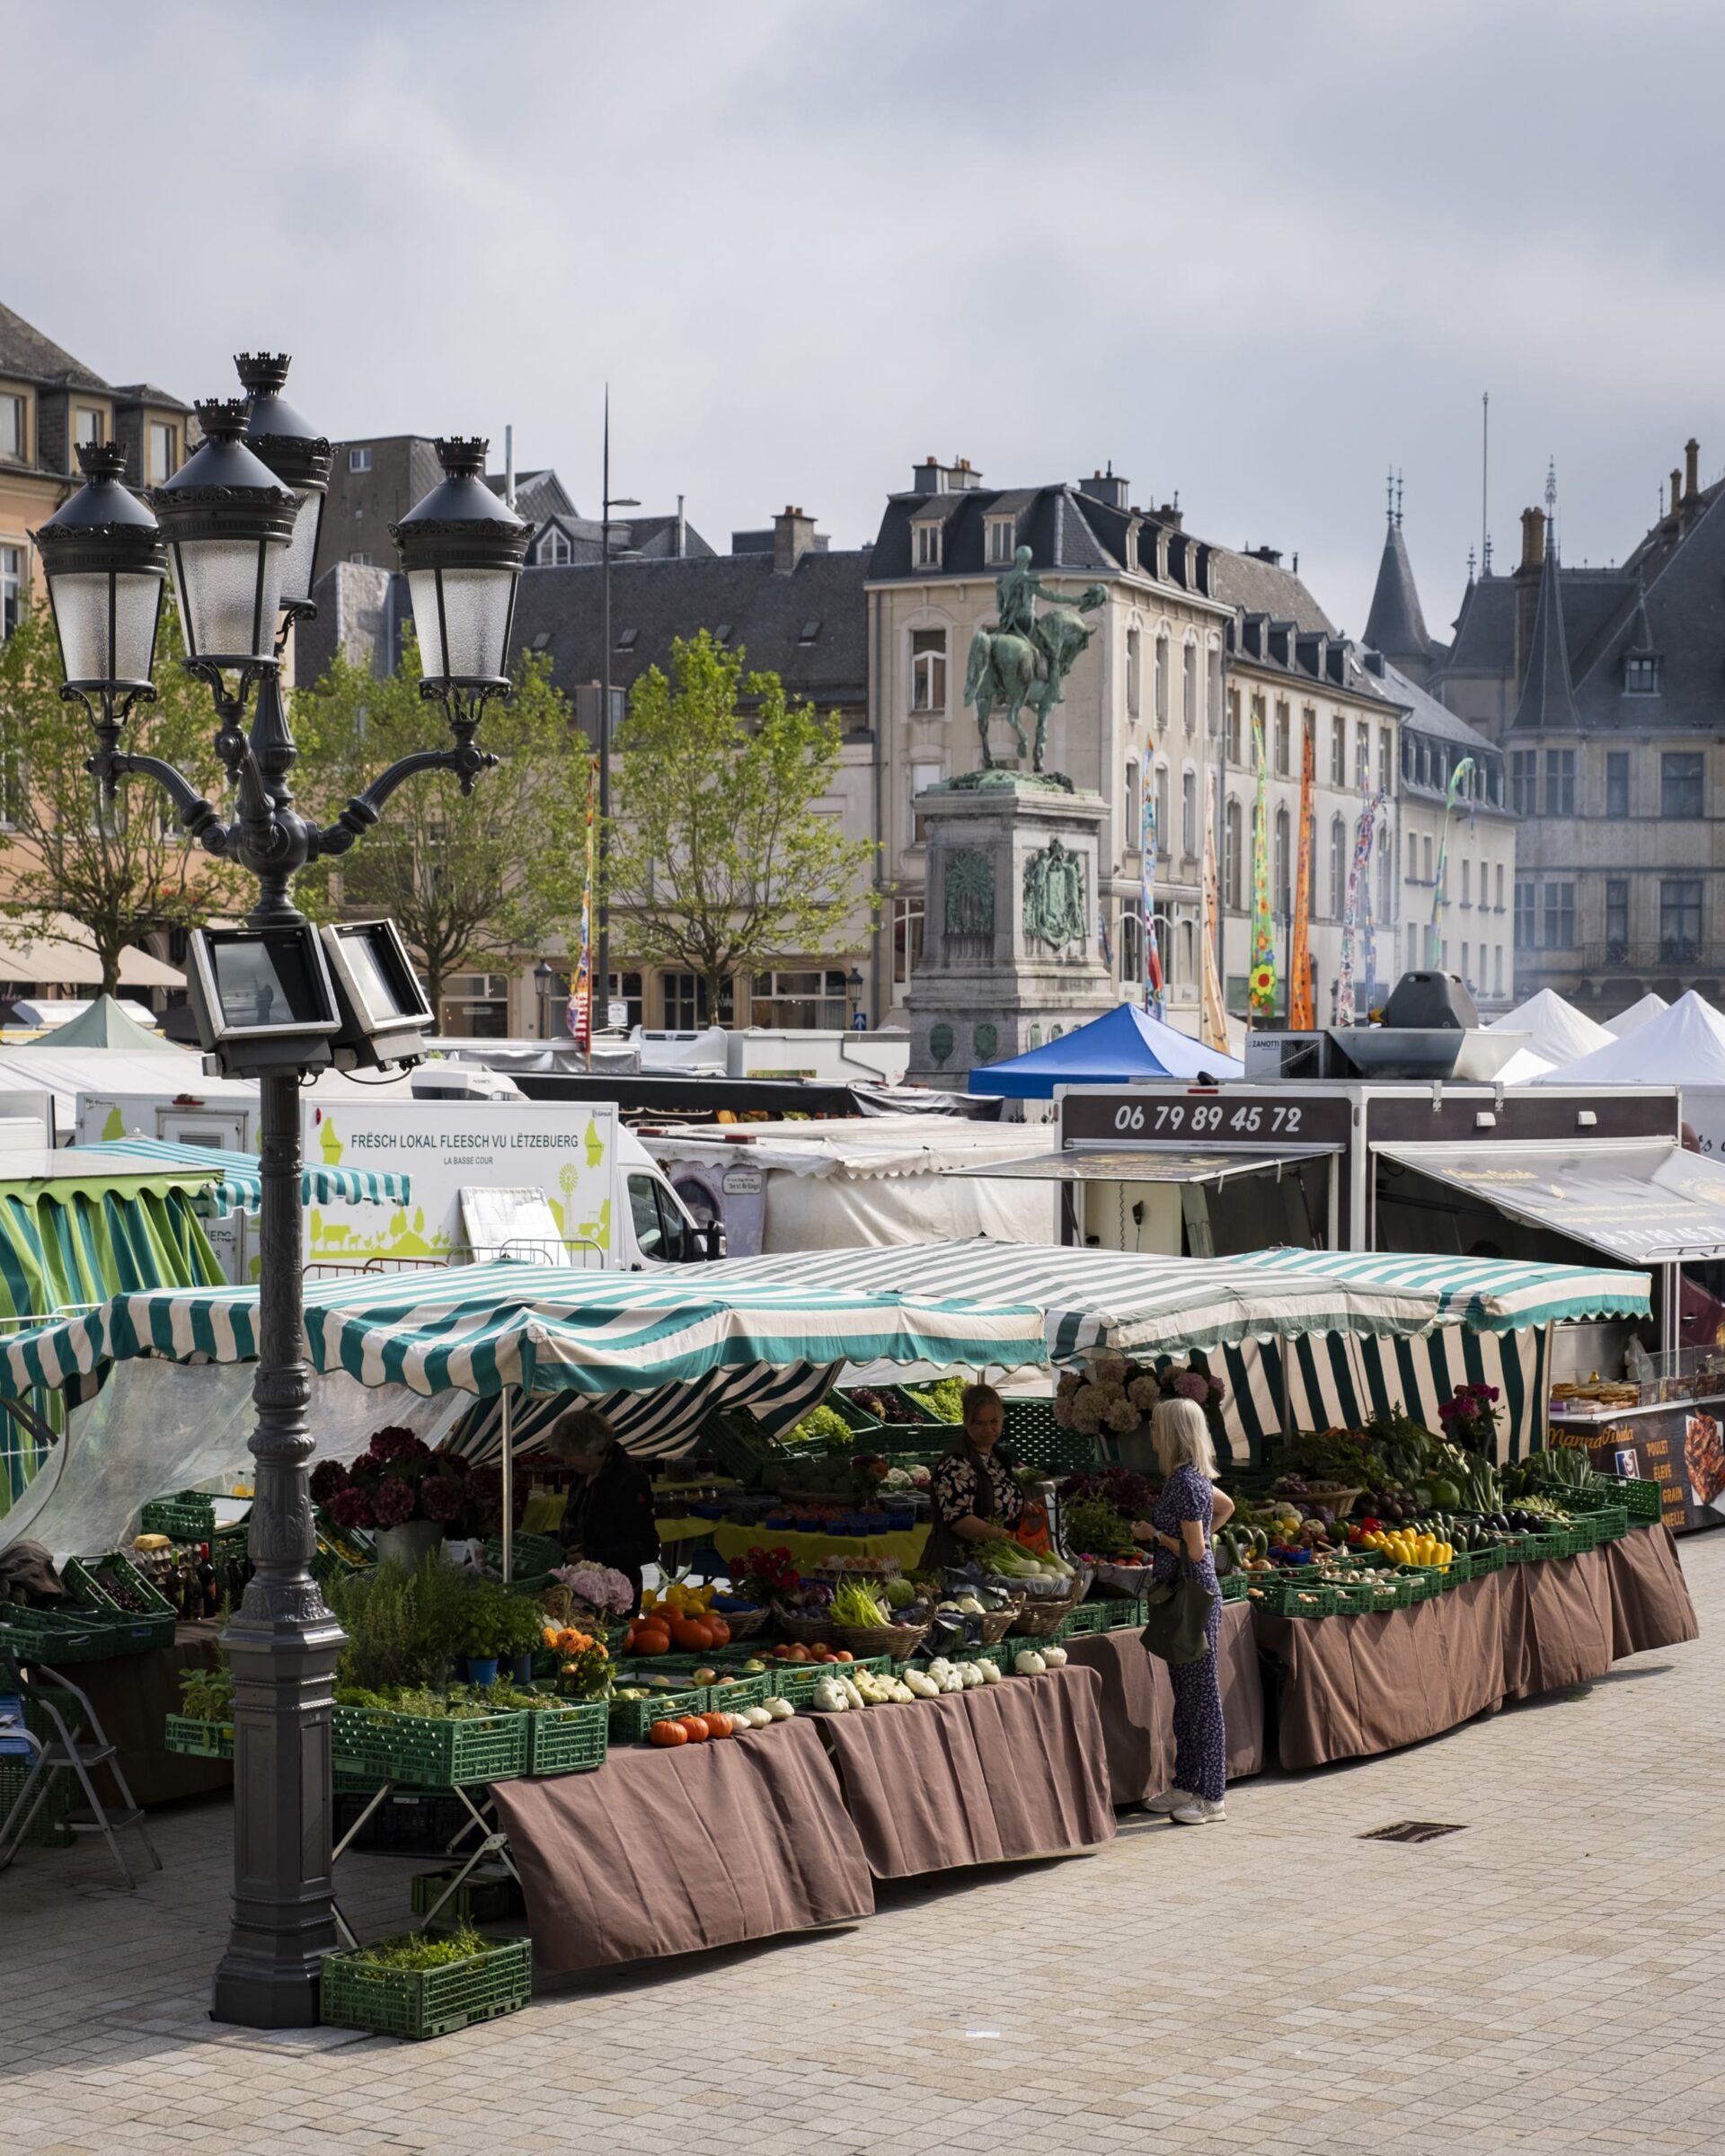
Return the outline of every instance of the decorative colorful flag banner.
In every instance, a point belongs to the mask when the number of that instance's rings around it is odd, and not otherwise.
[[[1205,826],[1202,860],[1203,917],[1201,941],[1203,950],[1200,1033],[1202,1044],[1231,1054],[1216,947],[1218,925],[1221,918],[1215,835],[1217,792],[1215,772],[1208,775]]]
[[[1473,757],[1464,757],[1455,764],[1446,792],[1444,817],[1440,835],[1434,886],[1431,920],[1428,939],[1428,968],[1435,971],[1440,968],[1440,911],[1446,906],[1446,869],[1447,842],[1450,818],[1464,789],[1472,777],[1475,768]]]
[[[1314,1026],[1311,985],[1309,943],[1314,773],[1314,753],[1312,729],[1302,721],[1301,782],[1288,989],[1288,1024],[1291,1030],[1312,1030]]]
[[[567,1009],[570,1034],[579,1047],[591,1051],[593,993],[591,933],[594,894],[596,832],[595,824],[598,760],[590,758],[585,835],[585,873],[578,960]]]
[[[1159,1018],[1163,1015],[1163,979],[1154,922],[1154,884],[1156,853],[1159,841],[1154,772],[1149,782],[1142,786],[1141,828],[1141,887],[1140,898],[1144,976],[1144,1008]]]
[[[1256,795],[1252,848],[1252,904],[1249,999],[1252,1011],[1269,1017],[1275,1012],[1277,976],[1269,881],[1269,777],[1262,718],[1253,717],[1252,739],[1256,773]]]
[[[1382,791],[1374,795],[1363,791],[1361,808],[1358,818],[1353,853],[1349,870],[1341,929],[1337,1024],[1345,1027],[1355,1024],[1355,937],[1363,906],[1366,943],[1370,944],[1370,914],[1368,863],[1378,812],[1388,800]],[[1372,967],[1367,968],[1368,983]]]

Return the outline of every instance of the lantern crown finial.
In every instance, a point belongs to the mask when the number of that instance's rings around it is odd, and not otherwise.
[[[120,481],[125,473],[128,459],[127,451],[123,445],[110,441],[78,444],[76,452],[81,471],[87,482]]]
[[[489,444],[488,437],[438,437],[434,444],[443,472],[451,479],[471,477],[482,479]]]
[[[234,362],[238,377],[249,394],[252,396],[279,393],[285,384],[291,363],[288,353],[236,353]]]
[[[208,440],[219,442],[242,440],[246,431],[250,415],[247,400],[236,398],[199,401],[193,405],[202,431]]]

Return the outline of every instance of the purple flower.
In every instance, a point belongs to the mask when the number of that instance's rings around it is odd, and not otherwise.
[[[372,1496],[372,1507],[378,1526],[388,1527],[402,1524],[414,1517],[416,1508],[414,1493],[408,1484],[395,1477],[386,1477],[380,1482]]]
[[[446,1523],[453,1522],[460,1515],[466,1499],[463,1483],[456,1477],[439,1474],[429,1477],[420,1486],[420,1506],[427,1519]],[[402,1486],[393,1480],[383,1484],[382,1489]]]

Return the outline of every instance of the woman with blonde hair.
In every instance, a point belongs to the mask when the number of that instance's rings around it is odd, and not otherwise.
[[[1174,1696],[1173,1727],[1176,1746],[1173,1787],[1148,1801],[1146,1809],[1187,1825],[1225,1820],[1225,1737],[1218,1681],[1220,1595],[1210,1545],[1211,1529],[1232,1516],[1232,1501],[1212,1488],[1216,1472],[1214,1449],[1203,1409],[1189,1399],[1164,1399],[1154,1409],[1150,1436],[1165,1483],[1150,1521],[1133,1523],[1135,1539],[1155,1545],[1154,1578],[1172,1583],[1185,1564],[1212,1595],[1208,1654],[1199,1661],[1168,1666]]]

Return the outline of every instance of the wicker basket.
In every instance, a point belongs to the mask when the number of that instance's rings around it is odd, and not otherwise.
[[[1015,1601],[985,1616],[980,1623],[980,1641],[984,1647],[995,1645],[1018,1629],[1022,1604]]]
[[[836,1623],[831,1627],[834,1643],[858,1657],[871,1657],[886,1654],[899,1661],[907,1660],[917,1651],[929,1629],[928,1623],[883,1626],[857,1626]]]
[[[1083,1597],[1083,1590],[1079,1589],[1058,1600],[1049,1597],[1026,1598],[1018,1614],[1013,1635],[1020,1638],[1037,1639],[1052,1638],[1061,1630]]]
[[[771,1613],[776,1629],[784,1640],[806,1645],[836,1644],[836,1627],[830,1618],[801,1615],[787,1612],[776,1604],[772,1604]]]
[[[715,1611],[711,1613],[721,1618],[728,1627],[731,1643],[752,1639],[759,1633],[766,1623],[769,1613],[765,1607],[745,1611]]]
[[[1339,1518],[1347,1518],[1363,1493],[1362,1487],[1349,1488],[1343,1486],[1314,1486],[1286,1500],[1297,1509],[1306,1506],[1320,1506],[1331,1508]]]

